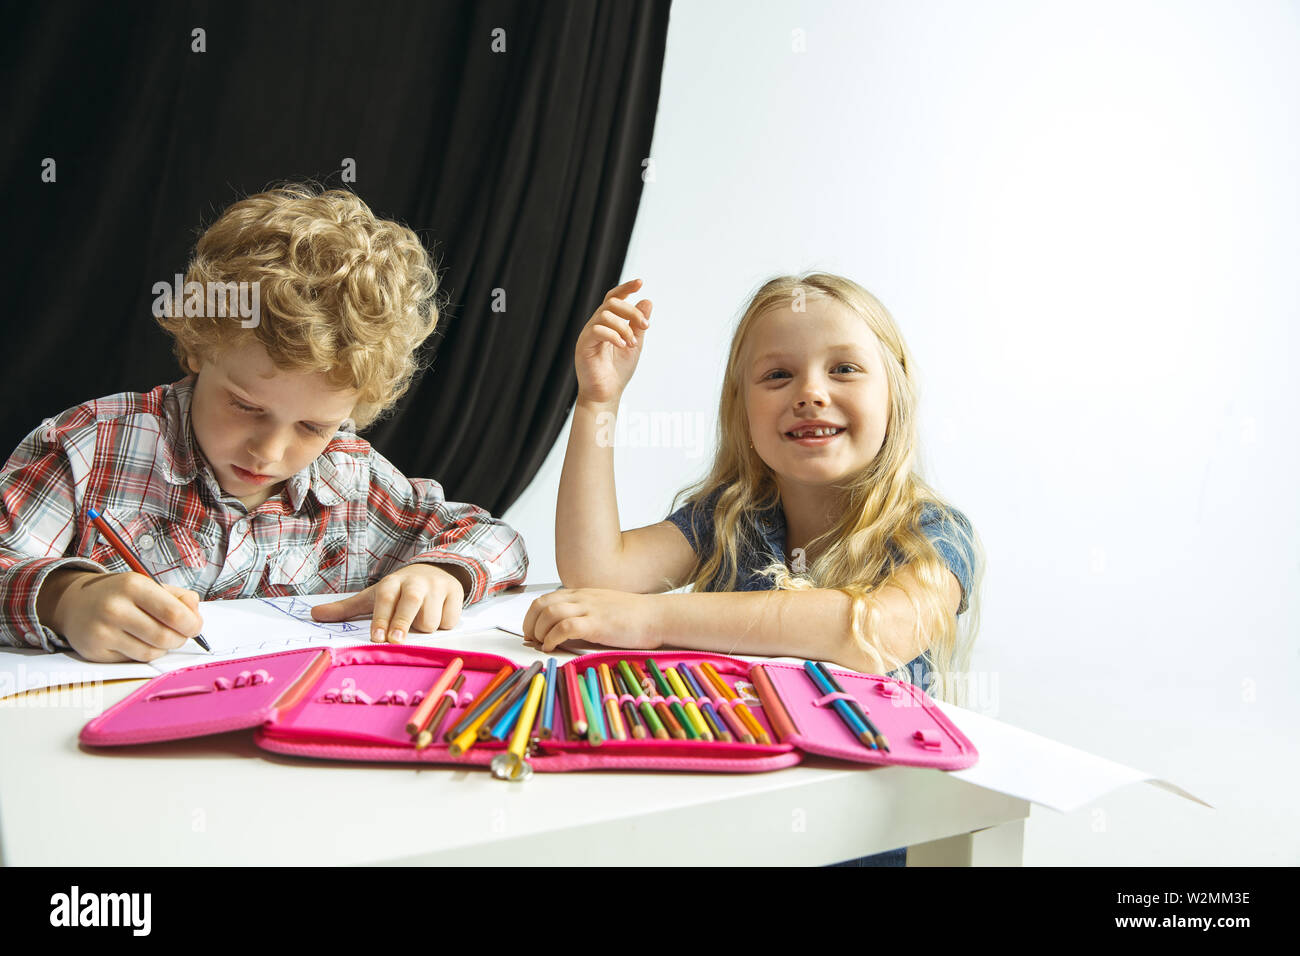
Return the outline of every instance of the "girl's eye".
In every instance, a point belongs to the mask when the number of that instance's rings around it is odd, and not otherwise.
[[[772,370],[764,376],[762,380],[765,381],[774,380],[783,377],[789,377],[789,373],[783,370]]]
[[[857,366],[850,363],[841,363],[841,364],[832,369],[832,374],[849,374],[860,370]]]

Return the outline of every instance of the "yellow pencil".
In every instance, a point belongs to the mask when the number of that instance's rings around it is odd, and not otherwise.
[[[668,667],[663,670],[666,677],[674,692],[681,700],[688,716],[700,737],[705,740],[714,740],[715,738],[695,703],[689,690],[680,676],[673,667]]]
[[[507,751],[513,754],[522,761],[539,704],[546,683],[545,676],[539,673],[533,677],[525,703]]]

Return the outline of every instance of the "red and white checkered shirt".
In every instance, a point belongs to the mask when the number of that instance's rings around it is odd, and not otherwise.
[[[472,578],[467,605],[525,580],[528,556],[517,532],[476,506],[446,501],[437,481],[405,478],[390,462],[350,431],[339,431],[312,465],[290,478],[280,492],[252,511],[221,490],[192,438],[189,413],[192,378],[143,393],[122,393],[80,405],[46,421],[22,441],[0,473],[0,640],[8,644],[66,651],[67,642],[37,620],[36,596],[48,573],[60,567],[117,572],[130,569],[86,517],[87,508],[99,510],[133,546],[146,566],[161,582],[191,589],[204,600],[358,591],[412,561],[459,566]]]

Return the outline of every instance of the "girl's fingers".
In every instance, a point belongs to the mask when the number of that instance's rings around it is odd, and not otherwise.
[[[585,615],[587,611],[580,604],[569,601],[551,603],[541,610],[534,622],[532,632],[535,639],[544,643],[552,630],[566,620]]]
[[[606,302],[603,307],[606,310],[614,313],[627,321],[633,329],[642,329],[648,324],[647,315],[637,306],[633,306],[630,302],[620,299],[613,299]],[[649,300],[641,300],[646,303]]]
[[[419,613],[429,595],[425,588],[408,581],[402,588],[388,627],[387,640],[393,643],[401,643],[405,638],[411,623]]]
[[[632,328],[631,323],[609,311],[605,310],[600,314],[601,325],[613,329],[619,333],[622,338],[629,347],[635,347],[637,343],[635,334]]]
[[[622,297],[634,291],[641,286],[643,280],[639,278],[633,278],[613,288],[607,292],[606,299],[613,297]]]
[[[623,336],[613,329],[603,325],[593,327],[592,332],[593,336],[600,342],[607,342],[617,348],[626,348],[627,344]]]

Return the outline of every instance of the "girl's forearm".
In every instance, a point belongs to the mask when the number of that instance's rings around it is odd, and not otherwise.
[[[555,535],[557,570],[565,586],[600,586],[600,576],[615,568],[621,548],[621,532],[615,485],[612,434],[618,404],[587,403],[580,400],[575,408],[557,496]],[[606,433],[611,440],[601,440]]]
[[[723,653],[762,656],[787,656],[826,661],[865,673],[880,673],[882,660],[862,648],[853,637],[851,620],[852,598],[839,590],[819,589],[803,591],[715,592],[651,595],[655,604],[656,638],[666,645]],[[915,633],[916,612],[906,594],[896,588],[883,588],[875,597],[881,613],[877,630],[864,636],[869,647],[909,661],[925,649]]]

